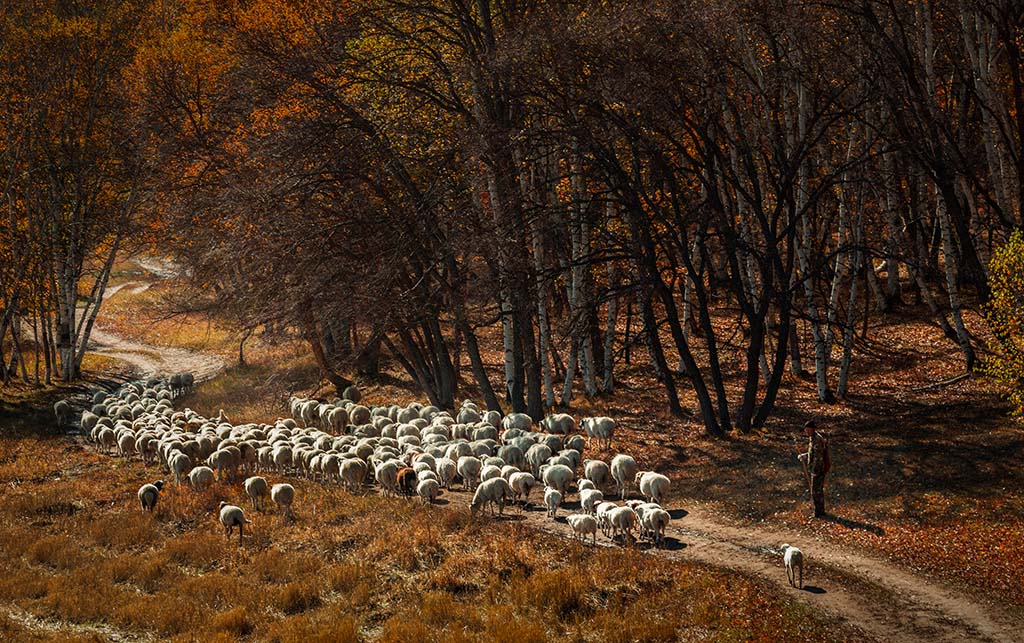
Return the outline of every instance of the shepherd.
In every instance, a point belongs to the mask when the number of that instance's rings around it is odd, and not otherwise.
[[[809,439],[808,448],[805,453],[800,453],[797,457],[803,464],[814,507],[814,517],[821,518],[826,516],[824,486],[825,476],[829,473],[831,466],[830,450],[827,438],[817,431],[817,424],[813,419],[804,424],[804,433]]]

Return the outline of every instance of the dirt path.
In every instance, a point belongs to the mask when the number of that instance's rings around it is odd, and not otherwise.
[[[647,553],[671,559],[692,560],[761,578],[805,605],[820,610],[882,642],[919,643],[1024,643],[1024,624],[1007,615],[996,613],[965,595],[906,571],[890,563],[832,543],[806,540],[806,536],[769,527],[746,528],[726,525],[702,509],[671,510],[674,519],[666,534],[665,549],[645,549]],[[533,506],[529,511],[508,510],[508,520],[517,521],[539,530],[563,537],[572,535],[564,516],[579,509],[578,501],[564,504],[556,521],[550,520],[542,509]],[[783,542],[800,546],[807,559],[804,590],[790,587],[777,549]],[[452,505],[468,507],[471,497],[469,493],[454,491],[442,496]],[[598,544],[616,546],[599,535]]]
[[[102,328],[102,312],[89,338],[89,351],[129,363],[143,376],[161,376],[181,372],[192,372],[197,383],[214,377],[225,368],[225,361],[216,355],[180,348],[147,345],[123,338]],[[178,275],[176,266],[165,260],[148,257],[138,257],[134,262],[155,276],[154,280],[133,281],[112,286],[105,292],[105,299],[110,299],[122,290],[137,294],[149,288],[155,282]]]

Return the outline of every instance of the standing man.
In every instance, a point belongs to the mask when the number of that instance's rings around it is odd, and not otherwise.
[[[818,518],[826,516],[825,506],[824,481],[826,475],[830,469],[831,465],[828,441],[824,436],[817,432],[817,423],[812,420],[805,423],[804,431],[809,440],[807,453],[798,454],[798,459],[803,463],[808,480],[814,506],[814,517]]]

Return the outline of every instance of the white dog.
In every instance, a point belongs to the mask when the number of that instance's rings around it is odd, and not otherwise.
[[[786,544],[782,544],[782,550],[788,578],[790,585],[796,587],[798,577],[799,579],[799,588],[803,588],[802,578],[804,557],[801,550]],[[796,575],[799,570],[799,577]]]

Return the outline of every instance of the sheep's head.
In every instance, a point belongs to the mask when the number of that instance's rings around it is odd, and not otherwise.
[[[162,489],[164,485],[165,484],[163,480],[158,480],[152,484],[159,490],[163,490]]]

